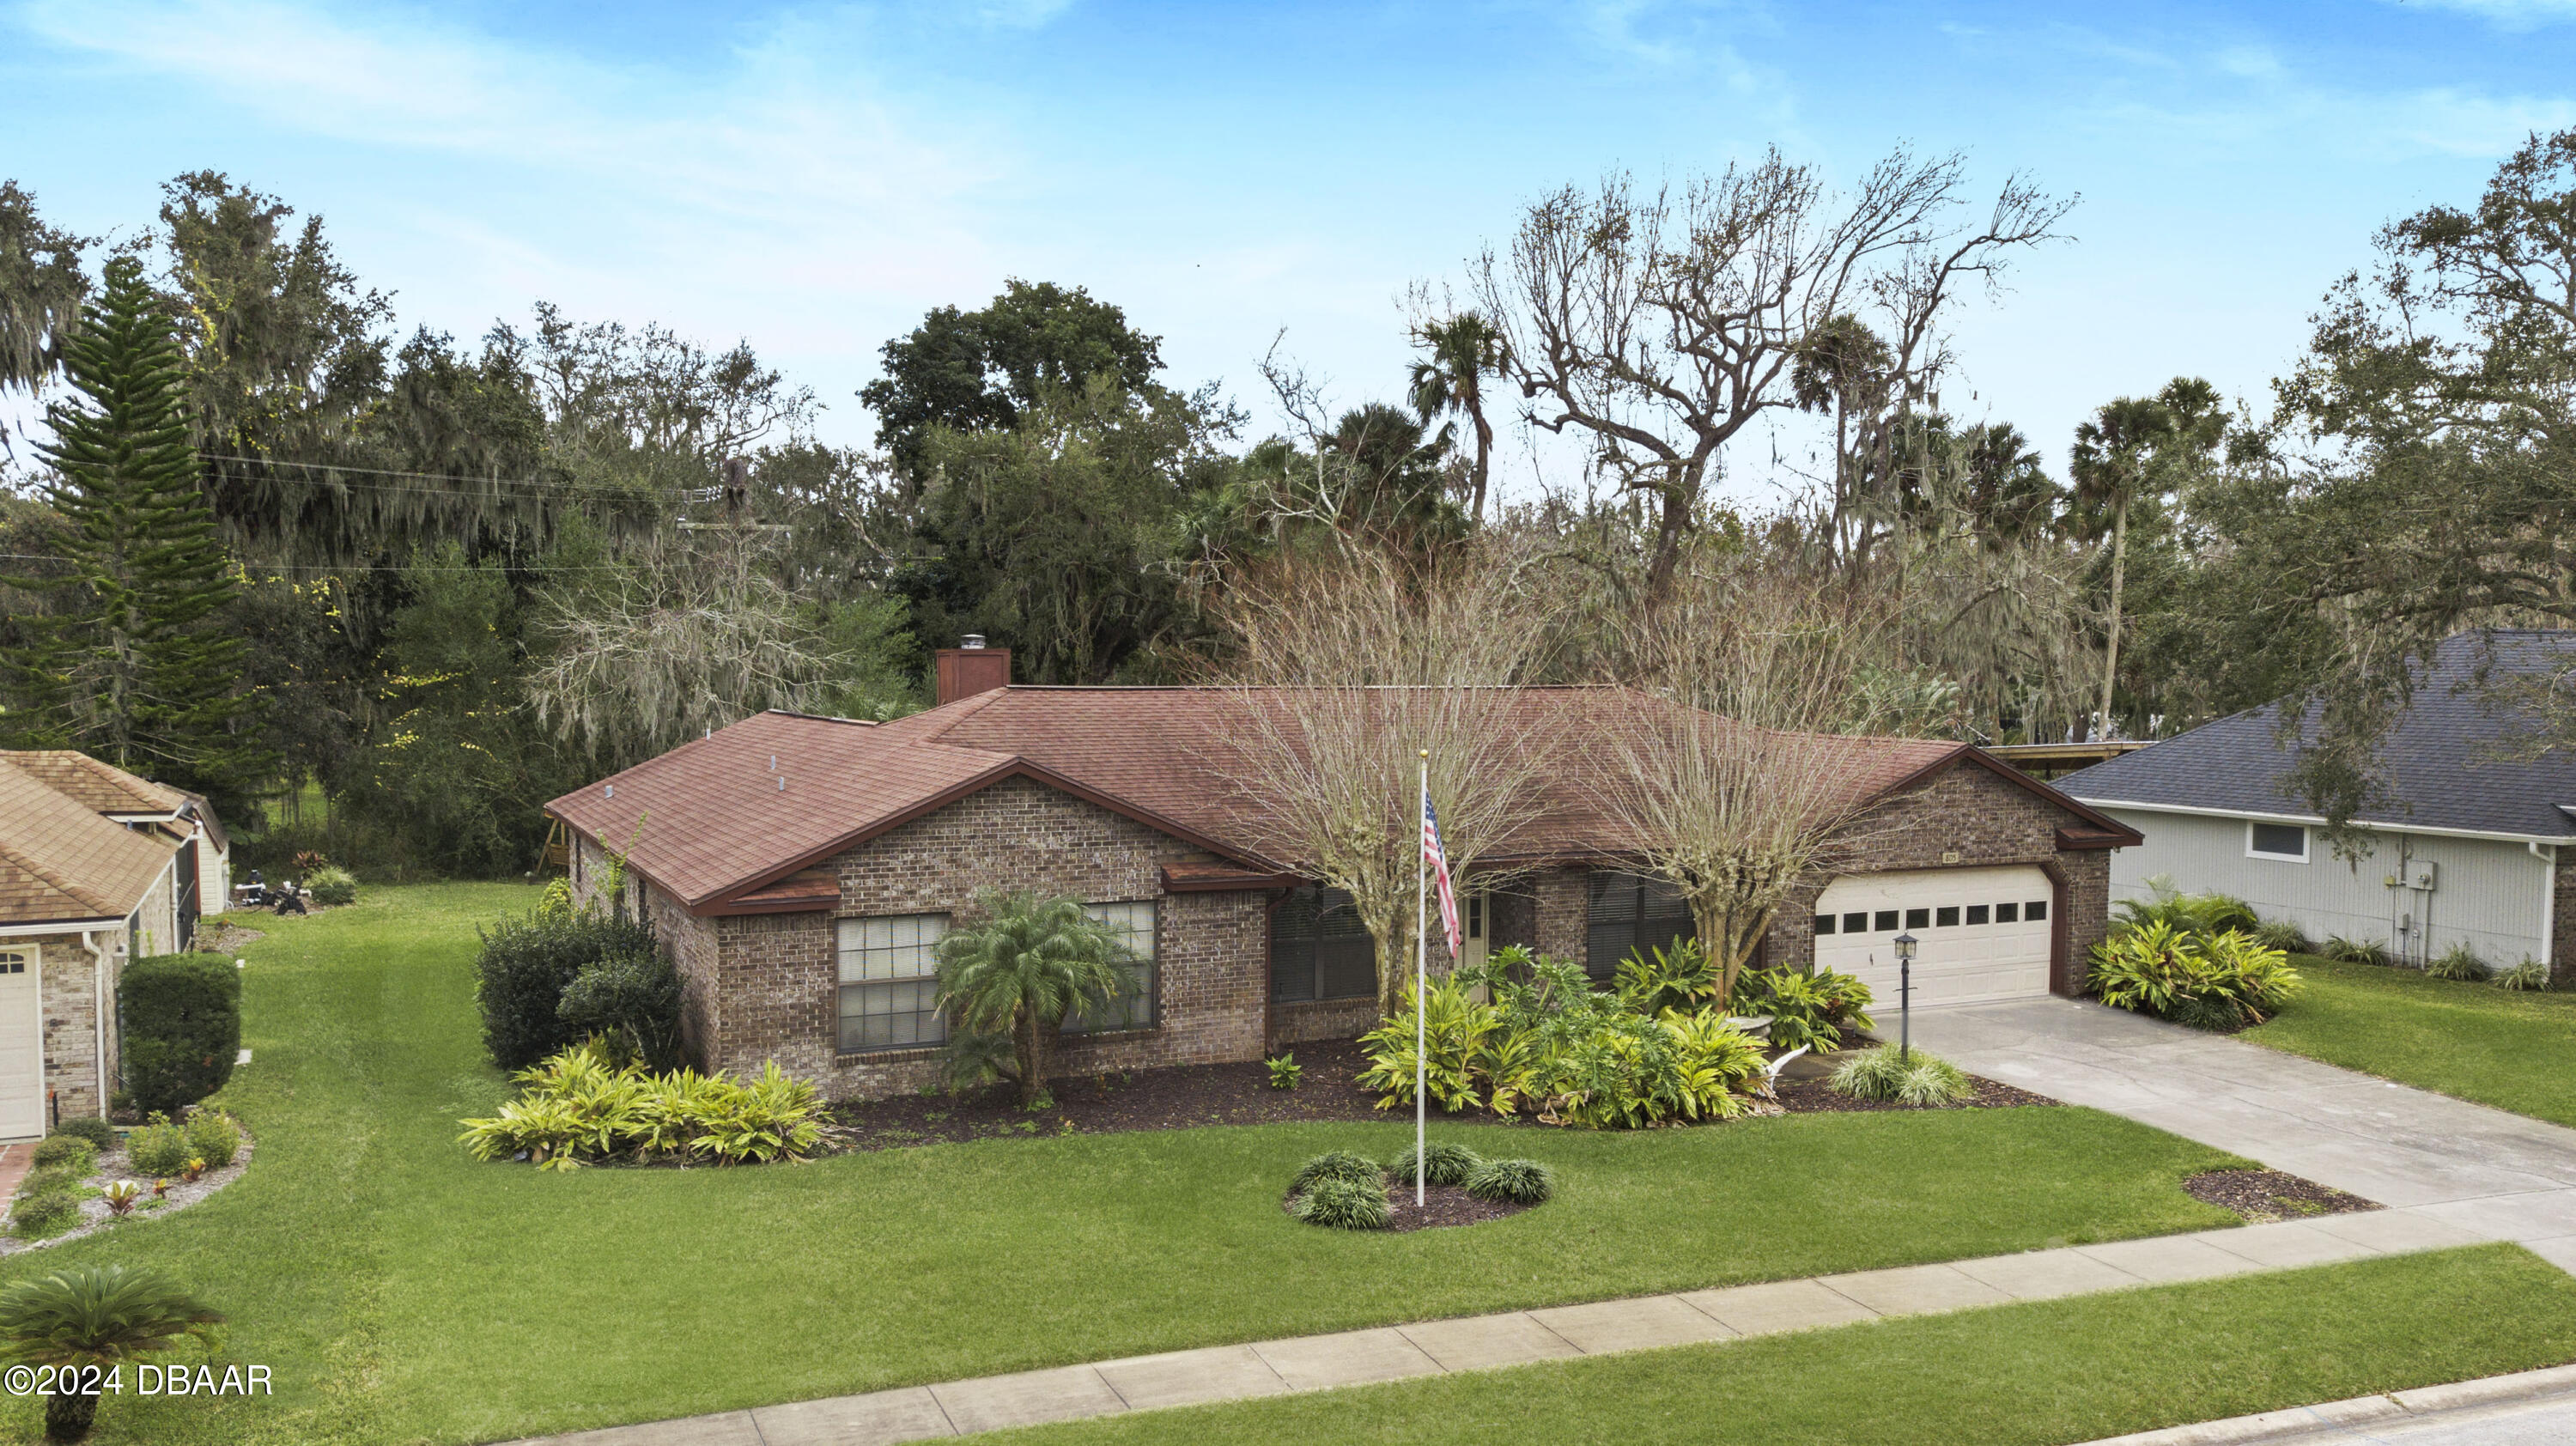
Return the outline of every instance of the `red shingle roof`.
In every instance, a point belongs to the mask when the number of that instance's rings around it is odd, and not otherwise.
[[[756,716],[551,803],[548,811],[610,848],[629,848],[632,865],[695,909],[714,903],[750,909],[809,907],[825,893],[821,881],[788,877],[811,863],[1007,776],[1032,776],[1196,844],[1259,877],[1287,861],[1262,826],[1260,803],[1229,779],[1222,757],[1245,726],[1246,693],[1223,688],[1066,688],[1014,686],[882,725],[777,713]],[[1538,816],[1496,855],[1575,859],[1633,852],[1634,844],[1600,805],[1601,783],[1586,766],[1605,752],[1587,745],[1642,710],[1672,705],[1618,688],[1529,688],[1510,691],[1513,716],[1564,746],[1541,783]],[[1855,801],[1874,798],[1977,752],[1960,742],[1851,737],[1846,775]],[[1997,763],[1997,771],[2055,798],[2052,792]]]

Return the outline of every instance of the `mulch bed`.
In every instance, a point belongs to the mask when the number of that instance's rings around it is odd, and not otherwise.
[[[1392,1233],[1477,1224],[1514,1215],[1532,1207],[1522,1204],[1484,1200],[1457,1186],[1425,1185],[1423,1206],[1417,1210],[1415,1203],[1415,1187],[1409,1184],[1389,1184],[1387,1192],[1391,1222],[1384,1229]],[[1281,1210],[1289,1210],[1294,1196],[1282,1199]]]
[[[2379,1203],[2281,1171],[2254,1169],[2205,1172],[2185,1179],[2182,1187],[2197,1200],[2233,1211],[2249,1223],[2265,1223],[2282,1219],[2383,1209]]]
[[[1055,1080],[1051,1108],[1022,1110],[1010,1084],[959,1094],[918,1094],[835,1106],[834,1121],[848,1129],[848,1148],[868,1150],[980,1139],[1298,1122],[1410,1119],[1410,1109],[1379,1111],[1374,1094],[1351,1083],[1366,1062],[1356,1041],[1298,1044],[1293,1052],[1304,1071],[1301,1087],[1286,1092],[1269,1088],[1267,1067],[1259,1062],[1183,1066]],[[1852,1099],[1835,1094],[1816,1080],[1782,1080],[1778,1090],[1777,1112],[1794,1113],[1927,1108]],[[2048,1098],[1979,1077],[1977,1094],[1943,1109],[2015,1107],[2058,1103]],[[1530,1121],[1502,1119],[1485,1110],[1434,1115],[1444,1123],[1506,1127]]]
[[[2059,1105],[2058,1100],[1977,1076],[1970,1076],[1976,1091],[1965,1099],[1946,1104],[1925,1106],[1855,1098],[1834,1092],[1823,1079],[1783,1080],[1777,1088],[1777,1098],[1785,1113],[1821,1113],[1896,1110],[2008,1108]]]

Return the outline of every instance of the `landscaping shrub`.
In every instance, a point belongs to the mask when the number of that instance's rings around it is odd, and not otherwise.
[[[1387,1192],[1382,1182],[1373,1177],[1365,1181],[1337,1178],[1320,1179],[1293,1200],[1290,1211],[1297,1219],[1317,1226],[1354,1230],[1386,1229],[1391,1217]]]
[[[459,1138],[478,1160],[509,1160],[523,1153],[542,1167],[571,1170],[586,1160],[624,1156],[644,1161],[692,1157],[728,1165],[808,1158],[827,1140],[822,1101],[810,1083],[786,1076],[772,1060],[748,1082],[720,1073],[706,1077],[685,1069],[656,1076],[636,1064],[614,1069],[589,1048],[568,1049],[514,1076],[525,1087],[519,1098],[504,1103],[497,1117],[462,1120],[467,1129]]]
[[[1554,1175],[1545,1165],[1527,1159],[1508,1159],[1485,1162],[1464,1184],[1470,1194],[1491,1201],[1531,1206],[1543,1203],[1553,1196]]]
[[[558,1001],[558,1016],[577,1036],[604,1035],[618,1039],[626,1051],[656,1072],[676,1069],[681,1063],[681,981],[672,963],[659,949],[615,954],[581,967]]]
[[[129,1162],[137,1173],[153,1177],[172,1177],[181,1174],[195,1151],[182,1130],[164,1114],[156,1112],[126,1138]]]
[[[51,1189],[29,1192],[22,1188],[9,1207],[9,1223],[12,1233],[27,1239],[43,1239],[72,1228],[81,1222],[78,1196],[65,1189]]]
[[[1469,1177],[1485,1162],[1471,1150],[1461,1145],[1433,1142],[1422,1153],[1423,1183],[1447,1186],[1464,1185]],[[1390,1171],[1391,1178],[1399,1185],[1416,1184],[1417,1151],[1409,1146],[1396,1160]]]
[[[220,1109],[200,1108],[191,1113],[181,1131],[194,1156],[203,1160],[207,1169],[219,1169],[231,1164],[238,1152],[242,1136],[238,1121]]]
[[[2387,967],[2393,962],[2385,946],[2377,941],[2356,941],[2337,934],[2330,937],[2316,950],[2321,956],[2336,962],[2373,965]]]
[[[180,1110],[216,1092],[229,1080],[240,1046],[240,976],[227,958],[200,953],[149,956],[128,963],[119,990],[124,1036],[124,1075],[138,1108],[147,1112]]]
[[[2537,959],[2527,956],[2517,964],[2496,974],[2492,982],[2502,989],[2521,992],[2546,991],[2552,986],[2549,967]]]
[[[2229,1030],[2263,1022],[2300,986],[2282,951],[2266,948],[2247,934],[2233,930],[2208,938],[2182,932],[2164,920],[2118,931],[2094,949],[2090,988],[2107,1005],[2146,1013],[2197,1028]]]
[[[1865,1012],[1873,997],[1870,988],[1853,976],[1826,969],[1810,973],[1783,967],[1749,975],[1747,995],[1734,1006],[1736,1013],[1772,1015],[1768,1041],[1780,1050],[1806,1047],[1822,1054],[1842,1049],[1848,1036],[1874,1029],[1874,1020]]]
[[[2259,923],[2252,935],[2265,947],[2279,950],[2287,954],[2307,954],[2315,952],[2316,947],[2296,923],[2288,920],[2273,920]]]
[[[1294,1091],[1301,1084],[1303,1067],[1294,1060],[1293,1050],[1263,1061],[1268,1071],[1270,1088],[1282,1091]]]
[[[56,1134],[76,1137],[88,1141],[96,1151],[103,1153],[116,1147],[118,1139],[115,1129],[106,1119],[94,1116],[75,1118],[63,1121],[56,1129]]]
[[[1383,1172],[1375,1162],[1350,1151],[1332,1151],[1311,1158],[1302,1165],[1290,1182],[1290,1194],[1303,1193],[1319,1181],[1334,1180],[1357,1182],[1378,1182]]]
[[[1618,964],[1615,974],[1615,989],[1634,1012],[1651,1015],[1669,1007],[1687,1012],[1718,1001],[1719,979],[1715,964],[1697,940],[1678,941],[1671,949],[1653,948],[1642,955],[1633,952]]]
[[[326,906],[338,906],[353,903],[357,895],[357,880],[347,869],[327,865],[311,870],[301,881],[316,903]]]
[[[32,1165],[39,1169],[58,1166],[77,1166],[75,1173],[85,1175],[95,1162],[96,1148],[83,1138],[65,1133],[58,1133],[44,1139],[35,1145],[29,1157]]]
[[[2152,896],[2149,900],[2124,900],[2117,905],[2118,916],[2111,925],[2114,932],[2139,928],[2161,922],[2178,932],[2211,937],[2233,931],[2251,934],[2261,926],[2250,904],[2241,899],[2221,894],[2190,895],[2181,892],[2168,875],[2155,875],[2146,880]]]
[[[650,924],[612,914],[539,909],[520,917],[505,917],[489,929],[478,931],[483,943],[477,966],[476,1000],[482,1014],[487,1053],[503,1070],[521,1070],[557,1054],[582,1038],[582,1030],[564,1020],[559,1010],[564,994],[585,967],[613,957],[650,953],[656,948]]]
[[[2428,978],[2464,982],[2485,982],[2492,972],[2465,942],[2456,944],[2441,954],[2427,961],[2423,971]]]
[[[1724,1009],[1713,1004],[1690,1012],[1668,1007],[1649,1015],[1641,1005],[1672,987],[1669,976],[1622,970],[1632,987],[1599,992],[1579,967],[1516,947],[1497,951],[1485,965],[1457,971],[1429,992],[1422,1017],[1428,1094],[1447,1112],[1482,1106],[1504,1116],[1535,1113],[1542,1122],[1596,1128],[1635,1128],[1676,1119],[1731,1118],[1743,1111],[1745,1094],[1764,1073],[1760,1046],[1727,1023]],[[1388,1110],[1413,1101],[1416,1069],[1414,1012],[1407,1010],[1362,1038],[1369,1058],[1358,1083],[1381,1094],[1378,1107]],[[1470,991],[1480,985],[1492,991],[1493,1003],[1476,1003]]]
[[[1844,1060],[1827,1080],[1829,1088],[1848,1097],[1923,1106],[1945,1104],[1969,1096],[1975,1087],[1969,1077],[1955,1065],[1919,1050],[1901,1052],[1897,1046],[1884,1045]]]

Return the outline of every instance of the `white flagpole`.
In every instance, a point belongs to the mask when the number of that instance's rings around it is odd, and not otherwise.
[[[1426,853],[1422,828],[1417,827],[1417,980],[1416,997],[1417,1033],[1417,1134],[1416,1161],[1417,1211],[1424,1209],[1427,1166],[1425,1158],[1427,1062],[1425,1052],[1426,1031],[1427,945]],[[1417,814],[1417,824],[1428,820],[1427,750],[1420,751],[1420,807]]]

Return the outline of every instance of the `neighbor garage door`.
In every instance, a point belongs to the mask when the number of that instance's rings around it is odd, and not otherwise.
[[[35,947],[0,947],[0,1139],[30,1138],[44,1134],[38,994],[38,957]]]
[[[1830,884],[1816,905],[1816,957],[1820,966],[1857,976],[1872,989],[1877,1005],[1892,1008],[1898,1003],[1898,969],[1893,941],[1899,933],[1910,933],[1920,942],[1911,977],[1915,1006],[1986,1002],[2044,995],[2049,991],[2052,929],[2050,880],[2040,869],[2024,866],[1892,872],[1848,877]]]

